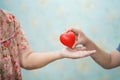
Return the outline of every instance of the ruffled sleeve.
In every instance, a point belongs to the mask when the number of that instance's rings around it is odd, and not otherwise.
[[[29,45],[29,43],[25,34],[18,20],[16,18],[15,21],[15,33],[14,38],[16,39],[18,48],[19,50],[20,55],[21,53],[25,53],[31,51],[31,49]]]

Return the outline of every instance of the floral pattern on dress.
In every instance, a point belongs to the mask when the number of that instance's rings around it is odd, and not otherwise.
[[[22,54],[28,51],[29,50],[30,50],[28,42],[20,25],[19,20],[18,22],[14,15],[11,14],[11,13],[4,10],[0,10],[0,80],[22,80],[20,66],[20,54]]]

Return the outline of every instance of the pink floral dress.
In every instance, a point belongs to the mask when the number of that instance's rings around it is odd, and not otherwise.
[[[27,39],[26,38],[21,28],[19,23],[16,19],[15,16],[14,16],[10,13],[4,10],[0,10],[0,80],[22,80],[21,76],[20,65],[20,55],[28,51],[29,50],[30,50]]]

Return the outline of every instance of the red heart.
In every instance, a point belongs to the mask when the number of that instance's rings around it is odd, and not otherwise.
[[[74,32],[70,31],[69,32],[63,33],[60,35],[60,40],[63,45],[64,43],[64,45],[69,47],[72,48],[72,47],[75,42],[75,36]]]

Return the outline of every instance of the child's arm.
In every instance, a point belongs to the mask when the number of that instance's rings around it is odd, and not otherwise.
[[[96,50],[96,54],[91,55],[92,58],[99,64],[104,68],[108,69],[113,68],[119,66],[120,66],[120,52],[117,50],[116,49],[109,53],[106,52],[101,49],[94,43],[90,40],[88,40],[87,44],[84,45],[89,49],[87,50],[95,49]]]
[[[84,44],[82,45],[88,49],[86,50],[92,50],[92,49],[96,50],[96,53],[91,55],[92,58],[100,65],[104,68],[108,69],[116,67],[120,65],[120,52],[117,50],[113,50],[112,52],[108,53],[99,48],[96,44],[87,37],[83,32],[78,29],[74,28],[71,28],[66,31],[72,31],[76,34],[77,38],[76,42],[74,46],[78,45],[79,44]]]

